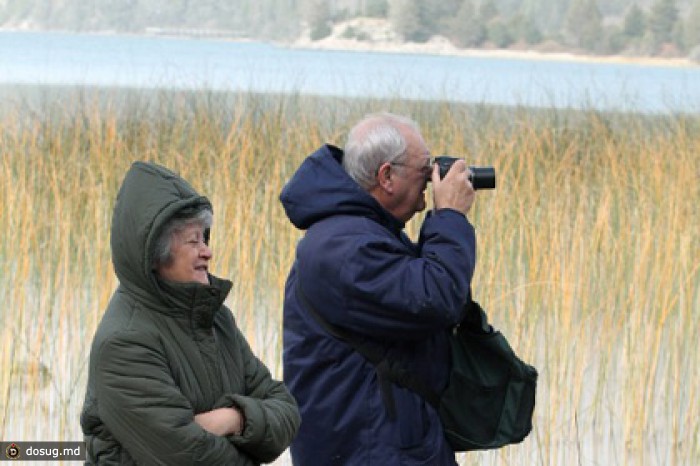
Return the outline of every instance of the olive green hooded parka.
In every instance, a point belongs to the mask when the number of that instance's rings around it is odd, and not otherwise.
[[[223,304],[232,283],[210,275],[210,285],[169,283],[159,280],[151,269],[152,248],[164,223],[182,208],[211,204],[179,176],[155,164],[135,162],[127,173],[119,192],[114,211],[111,235],[112,258],[119,284],[98,327],[91,349],[88,384],[80,422],[87,442],[87,464],[202,465],[252,465],[273,461],[287,448],[299,427],[300,419],[296,403],[282,382],[273,380],[267,368],[252,352],[229,310]],[[245,414],[245,425],[241,436],[220,437],[207,432],[194,422],[193,415],[217,408],[236,406]]]

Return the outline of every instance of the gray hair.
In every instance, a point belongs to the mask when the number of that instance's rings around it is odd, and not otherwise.
[[[344,149],[343,166],[350,177],[354,180],[364,189],[368,191],[376,185],[376,176],[379,168],[383,163],[400,161],[405,155],[407,150],[407,142],[401,130],[403,126],[419,132],[418,124],[409,118],[386,112],[367,115],[350,130]]]
[[[160,265],[166,265],[170,263],[172,259],[171,248],[173,235],[191,225],[199,225],[203,227],[205,231],[205,239],[208,244],[208,231],[211,227],[213,220],[213,214],[211,208],[206,205],[185,208],[179,211],[169,219],[163,226],[154,244],[153,251],[151,258],[151,268],[155,268]]]

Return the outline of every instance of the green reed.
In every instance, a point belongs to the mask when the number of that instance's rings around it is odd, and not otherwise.
[[[281,376],[281,309],[285,279],[301,233],[289,224],[278,200],[279,191],[304,157],[326,141],[340,146],[349,127],[365,113],[384,109],[414,116],[434,154],[463,155],[470,163],[496,166],[498,188],[480,193],[470,216],[478,235],[478,266],[473,289],[494,324],[505,333],[518,353],[541,371],[533,434],[521,444],[498,451],[460,455],[462,464],[691,464],[700,462],[698,340],[700,320],[700,119],[697,115],[647,116],[461,105],[445,102],[345,99],[204,92],[115,91],[94,89],[33,90],[24,90],[0,112],[0,296],[5,308],[0,318],[0,438],[7,440],[80,440],[78,417],[82,401],[91,336],[116,284],[110,261],[109,230],[114,197],[124,174],[134,160],[152,160],[174,169],[214,202],[213,273],[234,280],[228,303],[252,346],[277,376]],[[408,225],[409,234],[416,238],[421,215]]]

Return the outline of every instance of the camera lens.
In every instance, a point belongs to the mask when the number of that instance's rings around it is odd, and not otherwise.
[[[469,169],[471,172],[469,178],[475,190],[484,189],[495,189],[496,184],[495,177],[495,169],[492,167],[482,167],[470,166]]]
[[[473,166],[469,166],[470,173],[469,178],[475,190],[484,189],[495,189],[496,185],[495,175],[495,171],[494,167],[487,166],[483,167]],[[439,156],[434,159],[436,164],[438,164],[440,177],[442,180],[456,160],[459,160],[459,158],[448,156]]]

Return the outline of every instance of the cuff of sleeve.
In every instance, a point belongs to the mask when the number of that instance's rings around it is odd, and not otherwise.
[[[461,212],[451,208],[441,208],[439,209],[433,209],[434,214],[436,215],[440,215],[444,213],[447,213],[451,212],[464,218],[467,216]]]
[[[459,228],[465,225],[470,232],[474,232],[474,228],[467,216],[463,214],[463,213],[451,208],[441,208],[443,209],[432,210],[428,215],[426,219],[428,225],[439,224],[451,224],[455,227]]]
[[[244,425],[240,436],[245,439],[246,443],[255,443],[264,440],[266,428],[265,414],[259,404],[259,400],[255,400],[249,397],[233,394],[223,396],[225,397],[216,404],[222,407],[236,407],[242,412],[244,419]]]

